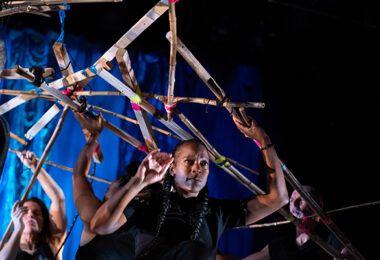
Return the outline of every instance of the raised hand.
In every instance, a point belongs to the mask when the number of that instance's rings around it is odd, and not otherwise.
[[[23,216],[27,213],[27,208],[20,205],[19,201],[16,201],[12,209],[11,217],[14,224],[14,227],[15,231],[23,231],[23,230],[25,226],[23,221],[22,220]]]
[[[16,153],[19,158],[24,165],[30,169],[33,170],[35,169],[37,165],[37,161],[36,157],[33,152],[29,151],[22,151],[24,152],[17,151]]]
[[[95,119],[91,119],[85,115],[78,112],[73,112],[75,116],[75,117],[78,121],[83,129],[87,129],[91,134],[100,134],[102,131],[104,127],[104,120],[101,114],[101,112]]]
[[[154,150],[146,156],[140,165],[135,176],[139,179],[140,183],[144,183],[146,185],[152,184],[160,181],[163,179],[166,172],[170,165],[173,161],[171,154],[165,153],[158,150]]]
[[[264,138],[268,137],[267,136],[265,132],[262,128],[258,126],[256,120],[251,117],[248,117],[250,121],[249,120],[250,125],[247,127],[240,122],[240,120],[234,117],[233,116],[233,120],[240,132],[244,134],[246,137],[251,138],[260,142],[262,142]]]

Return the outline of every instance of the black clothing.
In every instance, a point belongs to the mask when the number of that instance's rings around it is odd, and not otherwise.
[[[86,245],[80,246],[75,256],[75,260],[132,260],[134,253],[134,239],[131,233],[119,230],[109,235],[98,235],[88,243]]]
[[[150,250],[150,254],[144,259],[183,259],[180,255],[187,255],[188,259],[206,259],[215,258],[216,250],[219,239],[224,230],[240,225],[245,224],[246,210],[246,202],[242,200],[221,200],[213,198],[209,198],[208,207],[205,218],[201,226],[198,237],[196,241],[189,241],[194,228],[194,224],[197,220],[197,212],[201,210],[201,202],[199,196],[196,198],[185,198],[181,197],[176,193],[172,193],[169,208],[162,226],[155,246]],[[136,255],[140,254],[151,242],[156,233],[156,229],[162,205],[162,194],[153,192],[150,200],[135,198],[126,209],[129,215],[128,222],[135,237],[136,251]],[[198,255],[189,256],[189,251],[193,252],[198,249]]]
[[[16,258],[16,260],[52,260],[54,259],[54,255],[49,246],[50,245],[45,244],[41,244],[34,253],[35,254],[31,255],[26,252],[19,249]]]
[[[310,238],[306,243],[301,246],[296,245],[296,238],[295,231],[276,239],[269,243],[269,254],[271,260],[331,260],[334,259]]]

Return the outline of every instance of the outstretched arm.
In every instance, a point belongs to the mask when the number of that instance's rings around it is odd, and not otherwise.
[[[148,154],[139,167],[135,175],[129,180],[127,184],[121,187],[107,200],[99,208],[91,222],[91,229],[99,234],[107,234],[116,231],[126,220],[123,214],[124,210],[130,202],[142,189],[151,184],[158,182],[162,180],[168,168],[173,160],[170,154],[165,153],[155,150]]]
[[[27,208],[19,205],[19,200],[18,202],[17,200],[12,209],[11,218],[12,216],[12,221],[14,224],[14,229],[12,234],[8,241],[4,246],[0,252],[0,259],[16,259],[17,253],[20,247],[20,241],[24,228],[24,224],[22,220],[23,216],[27,213]]]
[[[73,197],[76,208],[81,219],[85,225],[89,225],[90,222],[94,214],[101,204],[101,202],[94,194],[92,187],[86,177],[89,170],[93,153],[99,144],[98,142],[103,126],[103,119],[100,114],[95,120],[87,118],[85,115],[75,112],[74,113],[76,118],[84,129],[88,129],[91,134],[86,144],[83,148],[78,157],[74,167],[72,179],[73,181]]]
[[[276,211],[286,204],[287,204],[289,198],[283,172],[280,161],[269,137],[262,128],[257,125],[254,119],[250,118],[250,126],[248,127],[244,126],[239,120],[234,118],[234,121],[240,131],[247,137],[255,140],[261,144],[262,154],[267,170],[267,175],[268,193],[264,195],[258,195],[247,203],[248,212],[246,220],[246,224],[251,224],[267,216]]]
[[[61,239],[65,236],[66,232],[67,224],[66,212],[65,203],[65,196],[62,190],[58,184],[54,180],[42,167],[37,177],[37,178],[43,189],[51,201],[51,203],[49,211],[51,219],[51,226],[52,234]],[[24,165],[34,172],[36,171],[37,164],[37,160],[33,152],[29,151],[24,151],[22,152],[17,152],[17,155],[20,159]]]

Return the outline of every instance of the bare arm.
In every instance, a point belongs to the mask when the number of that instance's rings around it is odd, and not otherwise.
[[[289,199],[281,163],[273,146],[271,146],[271,141],[269,137],[261,127],[257,126],[255,120],[251,119],[250,126],[246,127],[234,118],[234,121],[238,128],[246,137],[251,138],[259,142],[262,148],[270,146],[268,148],[262,151],[262,155],[267,168],[267,173],[268,193],[264,195],[258,195],[249,201],[247,205],[248,212],[246,220],[246,224],[251,224],[267,216],[276,211],[286,204],[287,204]]]
[[[101,116],[98,117],[97,120],[92,120],[87,118],[83,115],[75,112],[74,114],[76,118],[84,129],[88,129],[91,133],[91,135],[86,144],[83,148],[78,157],[76,163],[74,167],[72,179],[73,181],[73,196],[75,205],[78,211],[79,216],[85,225],[89,225],[90,222],[94,214],[101,204],[100,200],[95,196],[92,188],[89,182],[86,177],[88,173],[90,166],[93,152],[99,144],[98,141],[101,132],[103,128],[103,120]]]
[[[27,210],[25,207],[19,206],[19,202],[17,201],[14,205],[12,209],[12,213],[11,213],[13,224],[14,222],[14,230],[11,236],[0,252],[0,259],[2,259],[11,260],[16,259],[17,253],[20,247],[20,244],[21,236],[23,232],[24,228],[24,224],[22,220],[23,216],[26,214]]]
[[[254,253],[242,259],[245,260],[270,260],[269,247],[267,244],[261,251]]]
[[[52,234],[59,238],[61,240],[64,236],[66,232],[67,224],[66,212],[65,203],[65,197],[63,192],[59,185],[53,179],[42,167],[37,177],[44,191],[47,195],[51,201],[51,203],[49,211],[51,219],[51,228]],[[25,166],[27,166],[31,171],[35,172],[37,165],[37,160],[35,156],[32,152],[28,151],[21,152],[17,152],[17,155]]]
[[[111,233],[118,229],[123,224],[121,220],[125,221],[125,217],[123,213],[124,210],[133,198],[145,187],[151,184],[162,180],[168,168],[173,160],[170,155],[166,153],[162,153],[157,150],[150,153],[142,162],[135,175],[131,178],[127,184],[120,188],[120,189],[101,205],[91,222],[91,229],[100,234],[106,234]]]

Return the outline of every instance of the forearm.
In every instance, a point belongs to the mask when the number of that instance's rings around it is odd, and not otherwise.
[[[12,260],[16,259],[17,253],[19,249],[20,245],[20,241],[22,233],[22,231],[20,230],[16,231],[15,229],[12,234],[8,241],[0,252],[0,259],[11,260]]]
[[[54,205],[55,204],[59,204],[60,202],[64,202],[65,198],[64,194],[61,188],[60,187],[48,173],[42,167],[41,169],[37,177],[37,178],[43,189]],[[34,172],[36,168],[32,168],[33,173]]]
[[[97,136],[93,136],[88,139],[88,141],[81,151],[74,167],[72,179],[73,181],[73,195],[74,203],[83,222],[90,223],[91,219],[100,205],[101,203],[98,198],[94,194],[91,185],[86,178],[91,162],[92,155],[94,150],[98,144],[98,140]]]
[[[119,190],[109,199],[102,204],[97,211],[91,221],[90,225],[91,229],[98,233],[104,234],[114,230],[118,228],[120,218],[122,217],[124,210],[132,200],[145,186],[138,178],[132,178],[129,182]]]
[[[83,148],[79,155],[73,170],[73,178],[87,176],[90,167],[92,155],[99,143],[98,142],[99,134],[94,134],[96,135],[91,135],[86,144]]]
[[[247,217],[246,224],[250,224],[255,222],[271,214],[279,209],[288,203],[289,198],[280,159],[278,157],[275,148],[269,144],[271,144],[269,137],[264,137],[259,141],[263,145],[260,147],[269,147],[261,151],[262,156],[264,161],[266,165],[267,183],[267,194],[259,195],[247,203],[248,209],[248,213]]]

